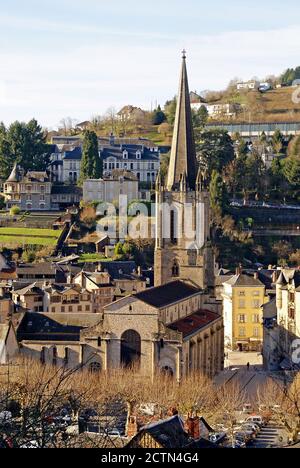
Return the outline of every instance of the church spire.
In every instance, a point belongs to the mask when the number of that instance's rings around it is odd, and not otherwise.
[[[186,63],[186,52],[182,51],[182,65],[179,88],[173,138],[168,177],[167,184],[167,188],[170,192],[175,189],[179,189],[180,181],[183,175],[186,174],[187,181],[187,185],[191,190],[195,190],[196,180],[196,165],[197,167],[192,119]]]

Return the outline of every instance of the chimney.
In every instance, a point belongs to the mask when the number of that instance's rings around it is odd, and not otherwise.
[[[167,414],[169,416],[167,417],[172,417],[177,415],[179,414],[177,408],[175,407],[170,407]]]
[[[259,276],[258,272],[255,272],[254,275],[254,279],[257,280],[259,279]]]
[[[141,266],[138,266],[137,271],[138,276],[141,277],[142,275],[142,271]]]
[[[277,271],[274,271],[272,275],[272,283],[276,284],[275,283],[277,282],[278,278],[279,278],[278,273]]]
[[[190,437],[195,440],[199,440],[200,438],[200,420],[198,416],[199,415],[193,416],[190,413],[185,423],[185,429]]]
[[[236,274],[237,276],[241,274],[242,272],[242,268],[240,264],[236,269]]]
[[[128,438],[132,438],[138,433],[138,429],[137,418],[136,416],[128,415],[126,426],[126,434]]]
[[[110,146],[114,146],[115,144],[115,137],[113,133],[111,133],[109,138],[109,142]]]

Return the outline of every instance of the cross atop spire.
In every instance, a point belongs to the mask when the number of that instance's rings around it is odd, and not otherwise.
[[[183,51],[182,65],[179,88],[173,138],[170,160],[167,183],[167,191],[180,190],[180,182],[184,173],[186,178],[187,186],[190,190],[195,190],[197,171],[197,163],[193,129],[191,108],[189,90],[188,79],[186,65],[186,50]]]

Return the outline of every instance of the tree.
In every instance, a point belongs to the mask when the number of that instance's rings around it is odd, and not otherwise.
[[[170,101],[168,101],[166,102],[164,110],[167,117],[167,119],[168,123],[172,126],[174,125],[176,112],[177,104],[177,98],[176,96]]]
[[[283,150],[284,144],[285,143],[283,134],[279,131],[281,130],[276,130],[273,135],[272,138],[272,145],[273,149],[278,156]]]
[[[117,112],[115,108],[114,107],[110,107],[106,112],[105,119],[106,121],[109,126],[109,131],[114,134],[116,133],[117,127]]]
[[[192,111],[193,127],[196,129],[203,129],[207,123],[209,115],[207,108],[203,105],[196,111]]]
[[[209,180],[214,169],[219,173],[222,173],[223,169],[234,159],[234,152],[233,143],[227,131],[219,129],[214,129],[205,131],[195,132],[196,148],[199,158],[200,164],[207,173]]]
[[[70,117],[66,117],[62,119],[61,120],[59,123],[60,124],[59,129],[63,134],[65,136],[74,135],[75,131],[75,128],[78,122],[79,121]]]
[[[283,173],[286,178],[291,185],[295,187],[300,185],[300,158],[296,157],[290,157],[283,161]]]
[[[152,121],[153,125],[160,125],[164,122],[166,121],[166,116],[164,112],[161,109],[160,104],[157,109],[155,109],[152,115]]]
[[[82,160],[81,165],[80,183],[82,184],[86,179],[98,179],[102,177],[103,171],[103,163],[99,156],[98,143],[98,139],[96,133],[89,130],[85,132],[83,142]]]
[[[210,187],[210,203],[213,216],[216,224],[220,224],[221,222],[222,216],[226,207],[227,201],[227,197],[226,188],[221,175],[215,170],[213,170],[211,178]]]
[[[46,144],[46,136],[43,130],[36,120],[33,119],[27,123],[17,121],[11,124],[7,130],[2,123],[0,127],[0,175],[3,179],[7,178],[15,162],[21,165],[25,171],[29,170],[42,171],[46,169],[48,165],[51,151],[51,147]]]

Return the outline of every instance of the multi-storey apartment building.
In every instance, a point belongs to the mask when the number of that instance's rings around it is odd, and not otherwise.
[[[223,310],[225,330],[225,344],[235,350],[246,351],[261,350],[263,341],[263,315],[262,306],[268,300],[265,296],[265,285],[258,279],[258,275],[252,276],[239,273],[223,283]]]

